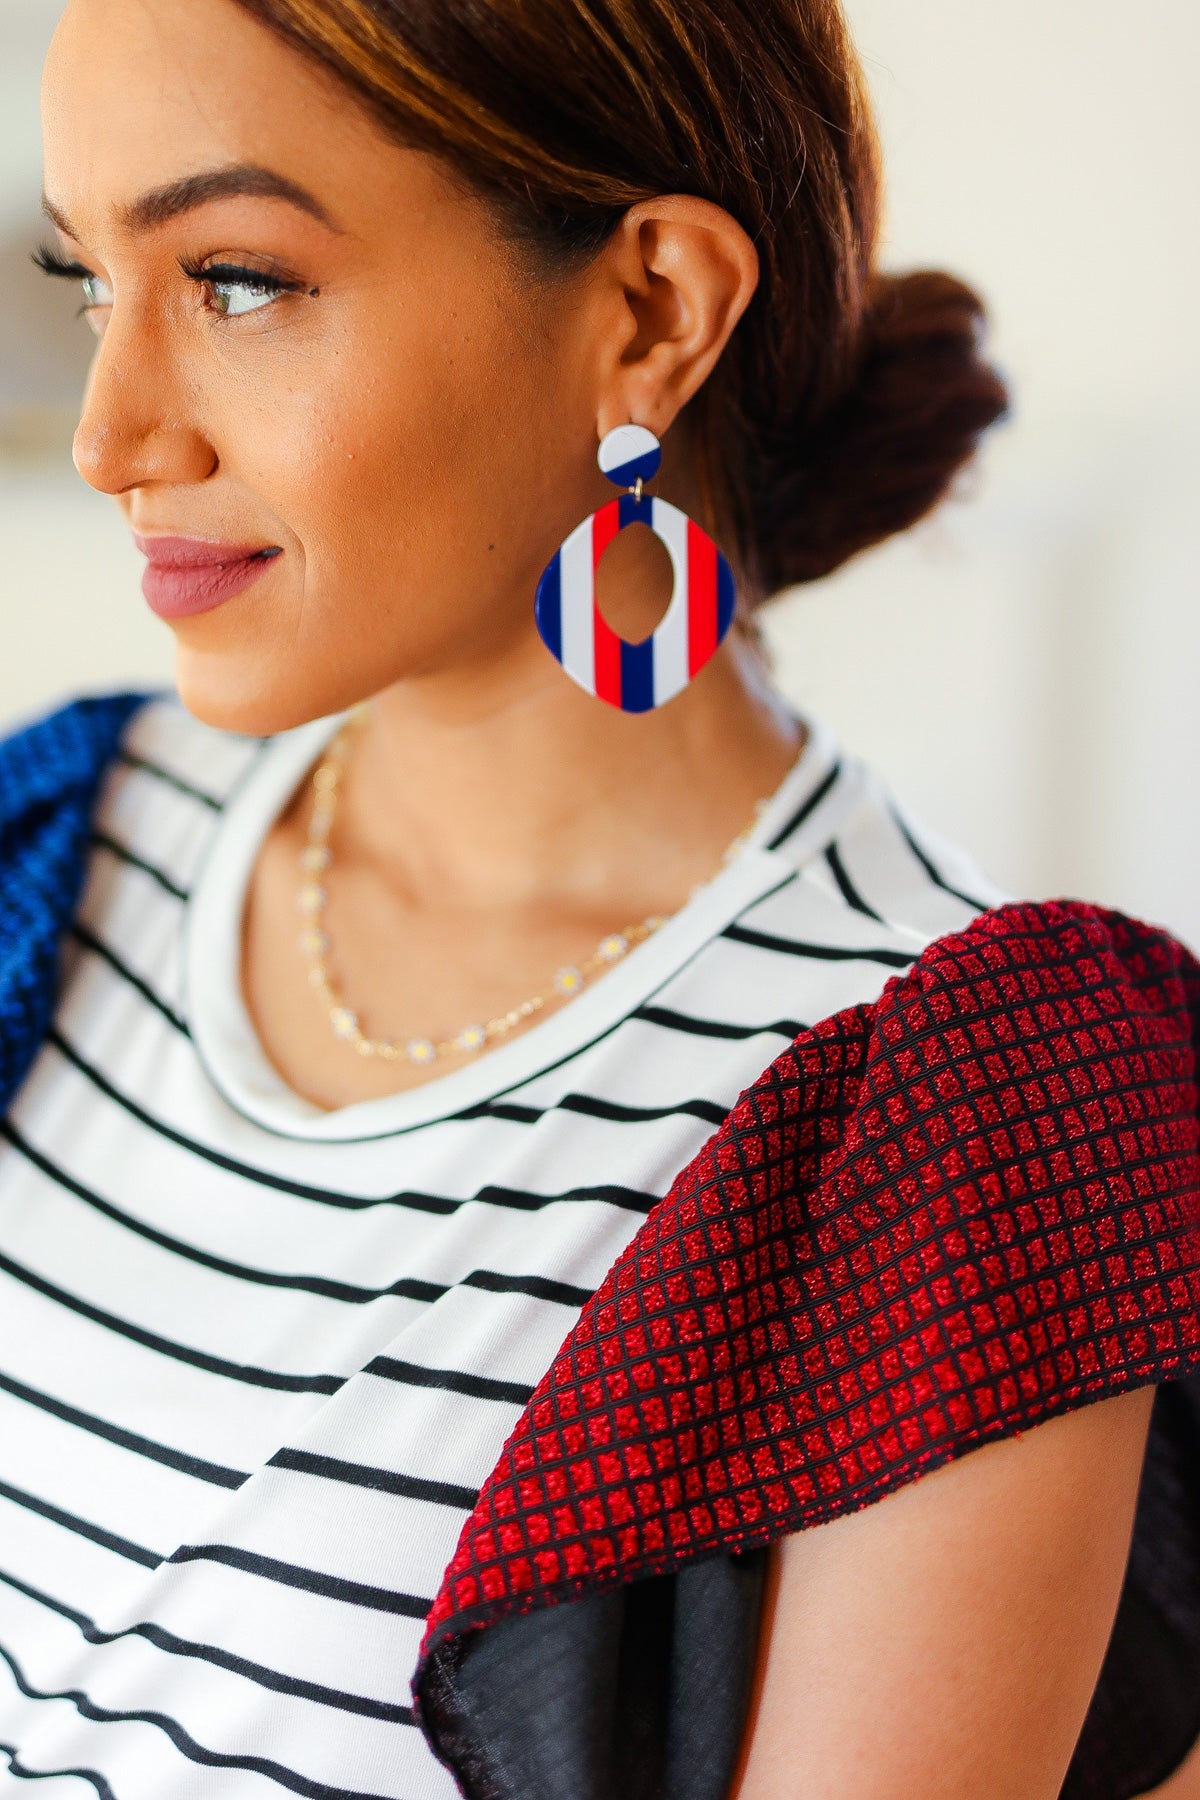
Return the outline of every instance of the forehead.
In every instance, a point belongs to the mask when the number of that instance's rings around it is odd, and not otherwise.
[[[95,228],[143,194],[197,173],[239,163],[275,170],[319,197],[330,217],[350,217],[362,209],[364,195],[401,185],[407,214],[433,181],[428,158],[397,146],[361,106],[325,72],[229,0],[68,0],[48,52],[41,86],[46,196],[74,222]]]

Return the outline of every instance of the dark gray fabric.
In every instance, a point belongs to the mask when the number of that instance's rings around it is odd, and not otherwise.
[[[1110,1644],[1060,1800],[1131,1800],[1164,1782],[1183,1761],[1200,1733],[1200,1382],[1193,1378],[1161,1385],[1156,1394],[1128,1566]]]
[[[605,1593],[540,1609],[471,1633],[435,1663],[424,1690],[425,1706],[436,1713],[438,1739],[469,1800],[725,1800],[736,1762],[749,1698],[767,1552],[744,1557],[719,1556],[691,1566],[674,1576],[643,1579]]]

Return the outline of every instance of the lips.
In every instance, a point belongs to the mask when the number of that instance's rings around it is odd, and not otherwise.
[[[168,535],[144,535],[133,532],[135,544],[148,560],[142,579],[143,593],[153,612],[168,619],[209,611],[262,577],[281,554],[279,546],[226,543]]]

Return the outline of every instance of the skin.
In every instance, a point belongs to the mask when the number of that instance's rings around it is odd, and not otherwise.
[[[138,531],[281,547],[264,578],[210,613],[174,621],[179,693],[200,719],[265,735],[370,699],[345,770],[327,915],[341,984],[370,1031],[438,1035],[507,1009],[622,923],[679,907],[803,748],[794,718],[737,632],[677,700],[630,718],[578,690],[540,644],[531,607],[538,574],[569,529],[612,494],[593,460],[604,431],[633,419],[665,439],[657,491],[694,514],[685,410],[720,356],[759,278],[754,245],[727,212],[691,195],[662,195],[635,205],[588,269],[552,283],[520,263],[481,205],[431,156],[396,146],[321,73],[224,0],[70,0],[51,46],[43,88],[46,196],[63,252],[86,268],[97,346],[75,442],[76,465]],[[937,1795],[1023,1800],[1056,1794],[1104,1651],[1126,1554],[1150,1399],[1144,1393],[1101,1402],[968,1457],[853,1516],[788,1539],[775,1554],[756,1696],[735,1800],[864,1800]],[[430,1070],[358,1058],[334,1037],[303,980],[294,897],[309,799],[301,786],[269,832],[251,877],[244,923],[243,990],[265,1051],[295,1090],[329,1108],[431,1079]],[[627,531],[604,559],[599,597],[613,625],[631,639],[652,630],[667,602],[661,554],[648,534]],[[190,176],[246,164],[282,175],[314,201],[229,193],[174,212],[160,197]],[[198,283],[180,272],[179,258],[285,275],[296,290],[275,297]]]
[[[754,246],[726,212],[694,197],[669,196],[631,210],[607,253],[584,278],[550,285],[520,269],[479,202],[463,195],[430,156],[396,147],[321,74],[224,0],[72,0],[53,41],[44,78],[46,197],[70,229],[61,246],[102,278],[108,304],[89,313],[100,338],[75,442],[76,467],[141,531],[283,546],[266,576],[213,612],[174,622],[179,693],[200,718],[242,731],[273,732],[372,696],[374,721],[356,740],[339,814],[328,921],[344,990],[375,1034],[448,1036],[469,1020],[503,1013],[622,924],[678,908],[797,756],[798,729],[743,640],[731,634],[704,673],[669,706],[632,718],[578,690],[537,637],[531,602],[539,573],[569,529],[615,492],[594,464],[600,435],[631,419],[666,437],[661,493],[694,511],[670,427],[716,361],[758,278]],[[289,1083],[329,1108],[430,1079],[420,1066],[360,1060],[334,1037],[305,982],[295,939],[296,858],[306,819],[303,795],[272,832],[252,879],[246,927],[245,992],[266,1050]],[[283,172],[317,196],[337,229],[278,199],[226,198],[139,232],[122,215],[140,195],[191,174],[236,161]],[[618,630],[643,637],[666,607],[659,546],[635,528],[606,557],[601,599]],[[178,269],[178,257],[288,270],[301,290],[234,318]]]
[[[772,1556],[760,1663],[741,1769],[729,1800],[1034,1800],[1057,1797],[1103,1660],[1126,1563],[1153,1389],[1144,1389],[1069,1412],[1010,1440],[980,1448],[858,1512],[783,1540]]]

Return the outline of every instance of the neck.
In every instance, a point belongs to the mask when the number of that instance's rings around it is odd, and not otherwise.
[[[792,711],[770,682],[752,647],[735,629],[689,687],[664,707],[630,716],[580,690],[536,640],[507,660],[481,669],[400,681],[376,695],[350,746],[339,819],[342,854],[368,859],[415,904],[621,912],[623,902],[666,912],[683,903],[691,886],[715,872],[725,845],[750,821],[756,799],[773,791],[801,750],[801,735]]]

